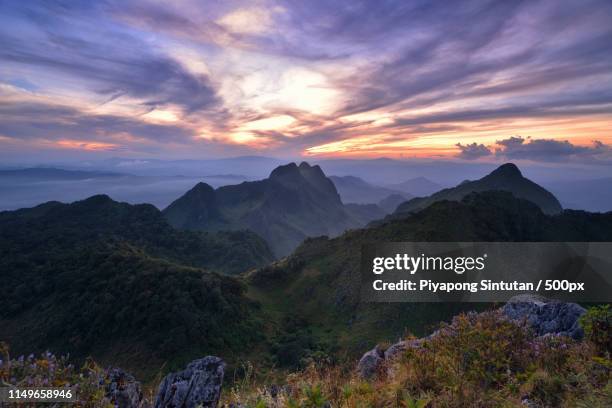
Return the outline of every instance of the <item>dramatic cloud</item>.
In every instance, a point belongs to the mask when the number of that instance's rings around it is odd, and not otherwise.
[[[491,154],[491,150],[483,144],[478,144],[474,142],[474,143],[463,145],[460,143],[455,144],[459,148],[460,152],[457,156],[462,159],[471,160],[477,159],[485,156],[489,156]]]
[[[111,29],[96,23],[95,18],[81,19],[82,14],[71,13],[65,9],[51,4],[23,9],[32,21],[44,23],[44,30],[23,33],[9,30],[0,30],[0,61],[18,69],[31,70],[45,76],[50,75],[81,83],[88,89],[106,98],[131,97],[150,108],[172,104],[180,105],[189,113],[217,107],[220,103],[211,81],[204,75],[196,75],[189,72],[176,61],[151,49],[147,43],[125,31]]]
[[[0,150],[7,144],[35,157],[41,140],[78,151],[97,150],[137,155],[144,151],[189,156],[228,154],[315,155],[339,156],[458,157],[469,160],[510,158],[543,161],[607,156],[612,139],[612,2],[605,0],[542,2],[471,0],[441,3],[428,0],[394,1],[342,0],[255,0],[161,2],[154,0],[104,0],[93,2],[32,1],[0,2]],[[533,139],[505,143],[510,134],[531,134]]]

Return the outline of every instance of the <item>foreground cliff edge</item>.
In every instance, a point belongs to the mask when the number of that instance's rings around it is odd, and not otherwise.
[[[63,359],[46,352],[39,358],[32,356],[10,359],[7,346],[3,346],[0,364],[0,377],[3,386],[77,386],[80,406],[112,406],[124,408],[218,407],[309,407],[344,406],[461,407],[609,407],[612,400],[611,362],[612,340],[612,313],[607,306],[593,308],[588,311],[576,304],[558,302],[530,295],[522,295],[514,298],[501,308],[478,313],[470,312],[455,316],[449,324],[442,323],[437,331],[424,338],[409,337],[389,346],[378,346],[363,355],[355,369],[333,365],[325,361],[314,361],[304,370],[288,375],[276,382],[252,381],[247,371],[242,378],[227,379],[225,362],[217,356],[209,356],[190,362],[185,369],[165,376],[158,385],[147,391],[129,374],[117,368],[102,369],[90,360],[80,371]]]

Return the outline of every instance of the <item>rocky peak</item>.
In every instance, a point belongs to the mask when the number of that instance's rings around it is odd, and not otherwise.
[[[203,199],[207,201],[211,199],[214,195],[215,191],[213,187],[208,184],[203,182],[199,182],[190,190],[183,196],[186,197]]]
[[[507,163],[500,166],[488,175],[488,177],[493,178],[504,178],[508,179],[517,178],[523,178],[522,173],[516,165],[512,163]]]
[[[270,179],[277,180],[293,179],[297,177],[300,178],[301,174],[297,165],[293,162],[286,165],[279,166],[272,171],[269,177]]]

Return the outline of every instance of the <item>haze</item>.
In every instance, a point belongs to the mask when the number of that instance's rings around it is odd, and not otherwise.
[[[38,167],[120,173],[121,178],[83,178],[50,185],[48,179],[33,185],[5,176],[0,182],[4,209],[34,204],[46,199],[74,199],[105,192],[131,202],[148,201],[160,206],[201,178],[217,185],[264,178],[276,164],[303,160],[321,164],[328,175],[355,175],[377,185],[397,184],[414,177],[425,177],[443,187],[480,177],[501,163],[512,161],[574,208],[609,210],[610,197],[594,197],[609,192],[612,152],[612,4],[608,1],[457,1],[451,2],[411,1],[172,1],[106,1],[89,2],[9,1],[0,2],[0,159],[5,170]]]

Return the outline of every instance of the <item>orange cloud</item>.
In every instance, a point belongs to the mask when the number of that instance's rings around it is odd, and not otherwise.
[[[93,141],[72,140],[68,139],[63,139],[55,142],[53,144],[58,147],[64,149],[80,150],[91,151],[109,151],[118,150],[121,146],[116,144]]]

